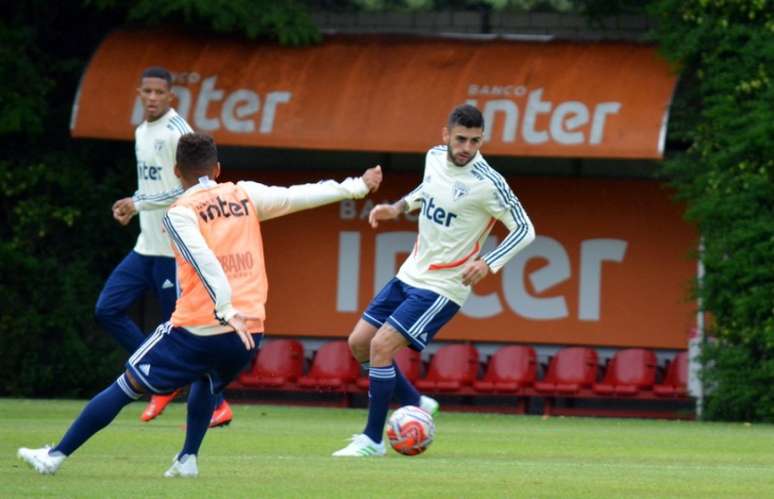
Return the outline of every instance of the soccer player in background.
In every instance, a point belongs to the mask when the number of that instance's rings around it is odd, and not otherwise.
[[[423,181],[419,186],[394,204],[379,204],[369,213],[369,221],[375,229],[380,221],[395,219],[401,214],[421,209],[418,219],[418,237],[414,248],[394,278],[375,296],[354,328],[348,339],[353,356],[369,369],[369,411],[364,433],[355,435],[347,446],[335,452],[333,456],[361,457],[385,455],[383,435],[388,405],[394,393],[402,405],[418,406],[431,413],[438,409],[437,401],[421,395],[402,374],[393,359],[397,352],[407,346],[418,351],[423,350],[440,328],[450,320],[465,302],[473,286],[491,273],[496,273],[515,255],[532,241],[535,235],[532,223],[503,177],[488,164],[479,151],[483,138],[484,122],[480,111],[472,105],[460,105],[452,111],[441,134],[445,145],[433,147],[426,155]],[[479,252],[496,220],[503,222],[510,232],[495,249],[479,258]]]
[[[378,188],[382,179],[381,167],[370,168],[359,178],[284,187],[271,187],[253,182],[215,183],[220,171],[215,143],[210,137],[198,134],[185,134],[179,140],[175,170],[185,191],[170,208],[162,223],[174,244],[177,268],[182,290],[170,320],[160,325],[129,358],[125,371],[116,381],[90,401],[56,446],[34,449],[20,448],[17,455],[41,474],[55,474],[63,461],[98,431],[109,424],[125,406],[145,393],[164,393],[191,384],[187,405],[186,437],[183,446],[164,475],[190,477],[198,476],[197,455],[211,417],[216,397],[250,361],[255,354],[262,336],[268,285],[265,268],[260,224],[266,220],[346,199],[361,198]],[[240,265],[220,265],[223,259],[239,261]]]
[[[134,352],[145,339],[143,332],[129,317],[128,309],[149,290],[153,290],[158,300],[162,319],[167,320],[171,315],[177,296],[174,256],[168,238],[162,229],[162,221],[167,209],[182,192],[180,181],[174,174],[175,152],[180,135],[192,132],[191,126],[173,109],[172,75],[165,68],[151,67],[142,72],[138,91],[145,119],[135,130],[135,151],[137,164],[138,188],[134,195],[116,201],[113,206],[113,217],[124,226],[139,212],[140,232],[135,246],[113,271],[106,282],[96,304],[95,316],[99,324],[108,332],[130,353]],[[168,404],[179,392],[154,395],[140,417],[142,421],[149,421],[160,415]],[[211,421],[212,427],[230,423],[233,414],[227,402],[221,399]]]

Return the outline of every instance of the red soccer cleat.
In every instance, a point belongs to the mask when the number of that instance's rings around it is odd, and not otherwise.
[[[233,417],[233,413],[228,403],[224,400],[214,411],[211,420],[209,424],[209,428],[213,428],[228,425],[232,421]]]
[[[150,421],[162,414],[167,405],[182,391],[179,389],[169,394],[163,395],[153,395],[149,403],[140,416],[140,419],[144,422]]]

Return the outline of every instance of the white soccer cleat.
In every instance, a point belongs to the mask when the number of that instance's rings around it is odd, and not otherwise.
[[[23,448],[19,448],[16,456],[24,461],[41,474],[48,475],[54,475],[67,456],[60,453],[55,456],[49,455],[50,445],[45,447],[36,449]]]
[[[333,453],[332,456],[337,457],[379,457],[385,455],[385,447],[383,442],[377,444],[365,434],[357,434],[352,436],[351,442],[344,448]]]
[[[439,410],[439,405],[438,401],[430,397],[424,395],[420,395],[420,402],[419,407],[426,412],[432,416],[434,416]]]
[[[190,478],[198,476],[198,472],[197,459],[196,455],[186,454],[182,458],[178,458],[178,454],[174,457],[172,466],[164,473],[164,477],[178,477]]]

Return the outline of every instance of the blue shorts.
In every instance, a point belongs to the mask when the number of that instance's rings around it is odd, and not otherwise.
[[[248,351],[236,333],[226,333],[209,336],[195,335],[183,328],[173,326],[169,321],[160,325],[130,357],[126,364],[126,368],[132,375],[147,391],[158,394],[168,393],[204,378],[209,380],[210,389],[213,394],[220,393],[250,362],[256,353],[263,335],[259,333],[254,333],[255,348]]]
[[[396,278],[392,278],[374,298],[363,313],[363,320],[378,328],[387,322],[407,339],[411,348],[418,351],[423,350],[432,339],[440,328],[448,322],[460,308],[458,304],[432,291],[418,288],[408,285]]]

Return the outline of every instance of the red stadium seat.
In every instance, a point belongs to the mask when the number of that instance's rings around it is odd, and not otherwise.
[[[411,382],[413,383],[418,379],[421,374],[421,356],[419,352],[407,347],[398,352],[398,353],[395,357],[395,361],[403,375]],[[369,385],[369,380],[368,376],[361,376],[356,383],[359,388],[363,389],[367,389]]]
[[[295,383],[298,378],[302,376],[304,363],[304,350],[302,345],[299,341],[290,339],[277,339],[265,343],[261,347],[255,362],[250,370],[243,373],[238,377],[238,383],[246,387],[263,388],[285,388],[289,385]]]
[[[544,379],[535,383],[534,387],[539,393],[563,396],[577,394],[582,388],[589,388],[596,381],[597,365],[597,354],[594,349],[586,347],[571,347],[560,350],[550,361],[548,371]]]
[[[298,385],[305,388],[311,388],[324,390],[341,391],[348,389],[348,383],[353,383],[358,377],[360,370],[360,366],[351,353],[347,342],[343,340],[329,342],[321,347],[314,357],[309,373],[298,380]]]
[[[473,383],[473,387],[477,391],[485,393],[512,393],[533,384],[536,374],[537,361],[534,349],[528,346],[519,346],[513,345],[500,348],[489,360],[484,378]]]
[[[426,377],[416,381],[416,387],[420,390],[432,392],[453,392],[470,385],[475,381],[479,367],[479,355],[477,350],[473,345],[467,344],[446,345],[439,349],[431,359]]]
[[[678,353],[668,366],[666,375],[663,383],[654,386],[654,394],[660,397],[687,397],[688,367],[688,356],[687,352],[683,351]]]
[[[635,396],[643,389],[651,389],[655,382],[657,363],[656,355],[651,351],[646,349],[631,348],[622,350],[615,353],[608,366],[603,381],[599,383],[595,383],[592,388],[595,394],[611,396]]]

